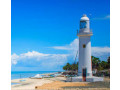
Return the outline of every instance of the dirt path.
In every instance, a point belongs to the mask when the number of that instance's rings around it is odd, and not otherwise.
[[[63,82],[59,81],[55,81],[53,82],[48,84],[48,83],[41,86],[36,86],[36,89],[56,89],[54,90],[58,89],[62,89],[62,87],[66,87],[67,85],[67,87],[74,86],[88,86],[88,83],[82,82]]]

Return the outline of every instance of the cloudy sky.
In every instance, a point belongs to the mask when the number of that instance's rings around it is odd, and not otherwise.
[[[91,37],[92,49],[92,55],[98,57],[102,60],[106,61],[108,57],[110,54],[110,12],[109,10],[110,4],[109,0],[43,0],[12,0],[11,3],[11,63],[12,71],[61,71],[63,66],[68,62],[73,63],[78,49],[78,38],[76,35],[77,29],[79,29],[79,24],[80,18],[83,14],[87,14],[87,15],[90,19],[90,26],[93,32],[93,36]]]

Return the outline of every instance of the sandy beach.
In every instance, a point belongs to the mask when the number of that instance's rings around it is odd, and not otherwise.
[[[55,77],[53,78],[49,78],[35,79],[27,78],[17,79],[11,80],[11,83],[17,83],[19,84],[12,85],[11,88],[13,90],[18,90],[18,89],[22,90],[26,90],[27,89],[28,90],[35,89],[35,86],[42,86],[42,85],[47,83],[47,84],[51,83],[55,81],[63,81],[67,79],[64,77]],[[48,75],[50,74],[45,74]]]
[[[40,86],[46,83],[50,83],[54,81],[50,80],[44,79],[35,79],[26,78],[22,79],[16,79],[11,81],[11,83],[19,83],[21,84],[12,85],[11,88],[13,90],[19,90],[17,89],[26,90],[30,90],[35,89],[35,86]],[[24,81],[19,81],[21,80],[26,80]]]
[[[13,90],[58,90],[56,89],[63,90],[110,90],[109,85],[109,79],[107,78],[106,77],[104,82],[96,82],[98,83],[94,82],[96,83],[92,82],[94,83],[84,82],[65,82],[66,78],[64,77],[52,77],[54,78],[49,78],[37,79],[25,78],[21,79],[17,79],[11,80],[11,83],[19,83],[21,84],[12,85],[11,88]],[[107,85],[104,84],[108,83],[107,84]],[[20,81],[21,80],[23,81]]]

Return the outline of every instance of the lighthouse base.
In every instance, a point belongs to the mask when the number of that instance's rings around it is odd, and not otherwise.
[[[86,82],[93,82],[104,81],[104,78],[102,77],[98,77],[92,76],[90,77],[86,77]],[[82,76],[78,76],[76,77],[69,77],[65,80],[68,82],[83,82],[83,77]]]

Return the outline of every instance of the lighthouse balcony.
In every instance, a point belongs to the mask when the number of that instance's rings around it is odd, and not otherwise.
[[[93,34],[93,32],[92,31],[86,32],[85,31],[83,32],[81,31],[77,33],[77,36],[80,36],[78,37],[83,36],[92,36]]]
[[[92,29],[87,28],[83,28],[79,30],[79,33],[86,32],[92,32]]]

